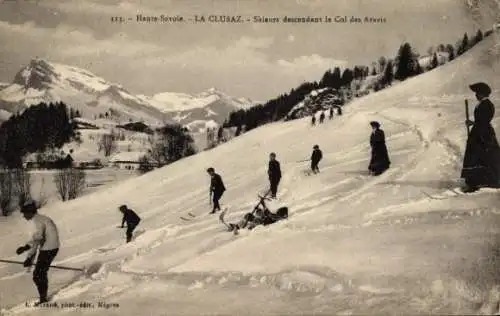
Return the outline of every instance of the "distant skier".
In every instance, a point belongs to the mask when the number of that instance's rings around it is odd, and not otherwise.
[[[271,153],[269,157],[270,157],[268,168],[268,175],[270,183],[270,187],[271,195],[272,198],[276,198],[279,183],[282,175],[279,161],[276,160],[276,155],[273,151],[273,153]]]
[[[323,110],[320,115],[319,122],[321,124],[323,123],[325,119],[325,114]]]
[[[466,126],[473,126],[468,136],[463,163],[463,168],[460,177],[465,178],[466,186],[463,191],[467,193],[476,191],[481,187],[499,187],[500,181],[500,150],[495,131],[491,124],[495,112],[495,108],[493,104],[489,99],[491,92],[490,87],[485,83],[480,82],[469,86],[471,90],[475,92],[479,104],[474,108],[474,121],[466,121]]]
[[[216,173],[215,172],[214,168],[211,167],[207,169],[207,173],[211,176],[210,194],[212,201],[213,204],[213,208],[210,214],[214,214],[218,209],[220,212],[221,208],[219,202],[219,201],[226,189],[224,185],[223,181],[220,175]]]
[[[342,116],[342,108],[339,106],[337,106],[337,115]]]
[[[121,224],[120,228],[124,228],[124,224],[126,223],[127,225],[126,238],[126,242],[129,243],[132,239],[133,232],[138,225],[140,223],[141,219],[132,209],[129,209],[126,205],[122,205],[118,208],[123,214],[122,224]]]
[[[329,114],[329,119],[332,120],[333,118],[334,112],[333,111],[333,107],[330,107]]]
[[[311,157],[311,169],[314,174],[319,173],[319,169],[318,165],[322,158],[322,151],[320,150],[318,145],[314,145],[313,150]]]
[[[24,218],[28,221],[32,221],[35,227],[35,231],[30,241],[25,245],[17,248],[16,253],[19,255],[26,251],[29,251],[23,265],[27,267],[31,266],[38,249],[38,256],[33,273],[33,280],[37,288],[39,295],[39,300],[35,305],[37,306],[48,301],[47,292],[48,294],[48,271],[52,262],[57,255],[60,245],[58,230],[52,219],[44,215],[38,214],[36,203],[32,200],[27,200],[21,207],[21,212]]]
[[[390,161],[385,141],[385,136],[384,132],[380,127],[380,123],[373,120],[370,124],[372,128],[372,133],[370,137],[371,153],[371,158],[370,163],[368,168],[371,175],[379,175],[389,168],[391,162]]]
[[[71,155],[73,152],[72,148],[70,151],[71,152],[67,154],[65,158],[64,164],[66,168],[71,168],[73,166],[73,162],[74,160]]]
[[[223,134],[224,130],[222,126],[220,127],[219,128],[217,134],[217,139],[218,143],[219,143],[223,142],[224,138],[223,140]]]
[[[313,113],[311,120],[311,125],[314,126],[315,126],[316,122],[316,118],[314,114]]]

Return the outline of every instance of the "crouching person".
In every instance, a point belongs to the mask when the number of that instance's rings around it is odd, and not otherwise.
[[[127,207],[126,205],[122,205],[118,208],[123,214],[122,224],[121,224],[120,228],[124,228],[124,224],[126,223],[127,225],[126,238],[126,242],[129,243],[132,239],[133,232],[140,222],[141,220],[139,216],[132,210]]]
[[[52,219],[44,215],[38,214],[36,203],[31,200],[27,200],[21,207],[21,211],[24,218],[28,221],[32,221],[35,227],[35,231],[30,241],[25,245],[18,248],[15,252],[19,255],[28,250],[27,258],[24,262],[25,267],[31,266],[38,250],[38,255],[33,274],[33,280],[37,288],[39,295],[39,300],[35,305],[39,305],[48,301],[48,271],[51,264],[58,252],[60,245],[58,230]]]

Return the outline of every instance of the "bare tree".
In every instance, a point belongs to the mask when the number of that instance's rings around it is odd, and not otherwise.
[[[31,188],[32,184],[31,177],[30,173],[28,172],[24,169],[17,169],[13,170],[13,177],[16,184],[17,194],[18,198],[18,202],[21,206],[25,201],[32,198],[31,193]]]
[[[104,151],[105,156],[107,157],[111,155],[116,149],[116,140],[113,134],[103,134],[98,144],[98,148],[99,152]]]
[[[46,194],[44,190],[45,184],[45,178],[42,178],[41,181],[40,190],[37,201],[38,203],[38,207],[42,207],[46,205],[48,201]]]
[[[168,148],[167,147],[167,142],[165,138],[158,135],[156,136],[158,137],[149,136],[148,139],[149,146],[147,158],[148,158],[153,162],[158,165],[161,166],[167,163],[167,161],[166,157]]]
[[[382,73],[384,71],[388,61],[387,62],[387,58],[383,56],[381,56],[378,61],[379,67],[379,73]]]
[[[8,170],[0,170],[0,206],[3,216],[7,216],[11,210],[11,205],[13,198],[14,192],[14,188],[13,173]]]
[[[161,166],[178,160],[182,158],[196,153],[196,150],[193,144],[194,142],[188,132],[179,125],[167,125],[162,127],[161,131],[156,134],[156,137],[149,137],[148,140],[150,144],[147,157],[154,165]]]
[[[76,199],[79,195],[80,196],[83,191],[85,187],[86,181],[86,175],[84,171],[80,169],[76,169],[72,168],[68,170],[70,170],[70,178],[71,180],[69,185],[68,196],[68,200]]]
[[[138,171],[141,175],[142,174],[146,173],[154,169],[154,167],[149,160],[147,156],[144,156],[139,159],[139,164]]]
[[[85,187],[85,173],[82,169],[68,168],[59,170],[54,177],[54,181],[56,185],[57,190],[60,196],[63,201],[70,200],[77,198],[81,193]]]

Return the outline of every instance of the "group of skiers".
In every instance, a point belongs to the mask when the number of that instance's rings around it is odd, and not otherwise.
[[[473,126],[468,136],[461,177],[465,179],[466,186],[463,192],[473,192],[482,187],[500,187],[500,149],[495,132],[491,124],[495,111],[493,103],[488,99],[492,89],[486,84],[481,82],[469,86],[475,93],[479,102],[474,111],[474,121],[466,120],[466,127]],[[38,214],[36,203],[30,200],[21,206],[21,212],[26,220],[33,221],[36,229],[30,241],[16,250],[17,255],[29,251],[23,266],[31,267],[38,249],[38,256],[33,273],[33,280],[39,293],[39,304],[47,302],[48,280],[47,274],[50,266],[59,251],[60,245],[58,230],[54,222],[47,216]],[[380,122],[373,121],[369,123],[373,129],[370,137],[371,157],[368,169],[371,175],[377,176],[387,170],[391,164],[386,146],[384,132],[380,127]],[[252,228],[258,225],[267,225],[288,217],[288,208],[284,207],[278,209],[276,213],[271,212],[265,204],[263,197],[252,213],[247,213],[239,223],[229,225],[230,229],[236,231],[243,228]],[[219,201],[226,190],[221,176],[215,172],[215,168],[209,167],[207,171],[211,178],[210,193],[213,204],[212,214],[221,209]],[[276,198],[278,188],[282,175],[280,164],[274,152],[269,155],[268,174],[271,198]],[[141,220],[139,216],[125,205],[120,205],[119,210],[123,215],[121,228],[127,223],[126,242],[131,242],[133,232]],[[318,145],[314,145],[311,157],[311,170],[314,174],[319,172],[318,164],[322,160],[323,155]]]
[[[321,113],[319,119],[319,123],[322,124],[326,118],[325,111],[321,111]],[[332,120],[334,115],[334,108],[332,105],[329,110],[329,119]],[[311,125],[316,125],[316,113],[313,113],[311,117]],[[342,108],[339,106],[334,107],[337,109],[337,115],[341,116],[342,114]]]

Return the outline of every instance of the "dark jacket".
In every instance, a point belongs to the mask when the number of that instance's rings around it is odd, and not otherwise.
[[[269,162],[268,171],[268,175],[270,180],[277,180],[281,179],[281,174],[280,163],[276,160],[270,160]]]
[[[221,193],[225,192],[226,188],[225,187],[222,179],[220,175],[215,173],[212,177],[211,179],[211,183],[210,190],[212,192],[221,194]]]
[[[369,170],[373,172],[379,173],[384,171],[389,168],[391,162],[390,161],[385,141],[385,136],[384,131],[380,129],[376,129],[370,136],[371,154],[371,158],[369,166]]]
[[[474,110],[474,124],[467,139],[467,143],[465,152],[461,177],[466,179],[469,185],[476,185],[497,186],[500,182],[500,150],[496,135],[491,123],[495,113],[495,107],[489,99],[483,99]]]
[[[318,163],[322,158],[322,151],[319,149],[314,149],[312,154],[311,157],[311,161],[314,163]]]
[[[127,223],[127,227],[134,226],[138,225],[141,219],[140,218],[134,211],[130,209],[126,209],[123,213],[122,225],[123,227],[125,222]]]

